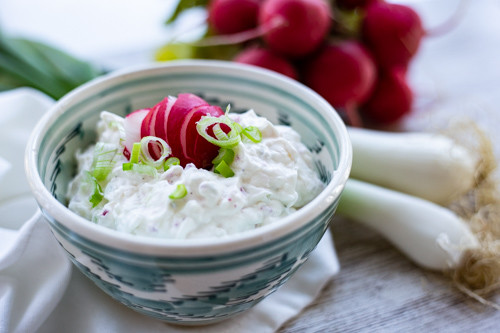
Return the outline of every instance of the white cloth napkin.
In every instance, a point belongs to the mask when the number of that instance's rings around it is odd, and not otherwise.
[[[236,317],[217,324],[199,327],[183,327],[170,325],[134,312],[110,298],[72,266],[53,237],[47,225],[40,216],[24,175],[23,157],[27,139],[36,122],[53,101],[39,92],[25,87],[0,94],[0,333],[15,332],[83,332],[190,332],[274,332],[288,320],[297,315],[316,298],[323,288],[340,269],[331,236],[327,233],[309,259],[283,287],[250,310]]]

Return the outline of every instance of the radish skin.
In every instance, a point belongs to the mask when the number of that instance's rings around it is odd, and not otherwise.
[[[365,42],[373,53],[379,66],[386,69],[390,68],[399,67],[407,68],[411,60],[417,52],[425,33],[420,17],[413,9],[405,5],[389,3],[384,1],[373,1],[365,8],[364,19],[362,25],[362,37]]]
[[[208,6],[208,21],[213,29],[219,34],[232,34],[255,28],[257,25],[257,21],[260,4],[263,0],[211,0]]]
[[[428,133],[403,133],[387,132],[355,128],[348,128],[353,148],[353,160],[351,172],[351,177],[419,197],[443,205],[447,204],[474,187],[477,167],[479,162],[479,157],[460,145],[456,144],[452,139],[444,135]]]
[[[410,113],[412,109],[414,96],[412,90],[407,81],[405,71],[400,68],[392,68],[394,69],[383,71],[379,71],[379,76],[377,81],[374,86],[374,90],[365,103],[361,106],[360,113],[367,118],[379,124],[391,124],[401,120],[406,115]]]
[[[252,47],[245,49],[238,54],[237,54],[233,61],[257,66],[275,71],[296,80],[298,79],[298,75],[296,70],[291,62],[287,59],[279,55],[278,55],[267,49],[262,47]]]
[[[263,37],[269,48],[275,52],[289,57],[298,58],[305,56],[316,50],[323,42],[329,31],[332,24],[333,12],[328,2],[324,0],[264,0],[259,11],[258,24],[261,27],[275,26],[264,33]],[[274,26],[276,22],[282,23]]]
[[[359,222],[376,230],[393,244],[410,259],[422,267],[433,270],[446,270],[458,268],[465,250],[479,248],[479,242],[465,222],[459,218],[450,210],[426,200],[353,179],[349,179],[340,200],[337,213],[342,216]]]

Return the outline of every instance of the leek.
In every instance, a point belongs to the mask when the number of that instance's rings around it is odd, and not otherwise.
[[[457,268],[466,250],[479,248],[479,241],[465,222],[456,215],[451,210],[426,200],[357,180],[349,179],[342,194],[337,211],[339,215],[355,220],[376,230],[392,243],[408,257],[420,266],[433,270],[447,270]]]
[[[394,133],[355,128],[350,128],[349,133],[353,148],[353,159],[351,177],[429,200],[442,205],[447,204],[474,187],[479,159],[473,152],[458,144],[450,138],[444,135],[428,133]]]

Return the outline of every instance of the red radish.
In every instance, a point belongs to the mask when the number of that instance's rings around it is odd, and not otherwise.
[[[412,8],[403,5],[387,3],[383,1],[378,1],[370,4],[365,10],[365,17],[362,24],[362,36],[367,45],[373,53],[380,67],[389,68],[398,66],[403,67],[407,67],[411,59],[416,53],[425,34],[420,17]]]
[[[132,148],[133,144],[140,141],[142,137],[141,134],[141,130],[143,121],[149,113],[150,109],[141,109],[133,112],[126,116],[124,120],[125,141],[124,144],[125,148],[124,151],[124,155],[129,158]]]
[[[346,109],[347,115],[353,126],[360,126],[356,113],[354,108],[364,102],[372,92],[375,85],[377,72],[375,63],[371,55],[361,43],[355,40],[345,40],[334,43],[334,42],[328,44],[314,57],[305,64],[304,71],[304,80],[306,84],[325,98],[334,107]]]
[[[158,113],[155,120],[156,124],[154,130],[155,135],[162,138],[166,138],[166,119],[168,119],[169,114],[172,107],[178,98],[170,96],[156,105],[155,108],[158,108]]]
[[[211,27],[219,34],[232,34],[255,28],[257,25],[257,20],[260,4],[263,0],[213,0],[209,3],[208,10],[208,21]]]
[[[413,99],[413,93],[406,81],[404,69],[397,68],[381,74],[379,80],[373,93],[369,100],[362,106],[361,113],[379,124],[388,124],[396,122],[411,111]]]
[[[244,50],[237,55],[234,59],[235,62],[249,64],[269,69],[277,72],[287,76],[293,79],[297,79],[298,77],[297,72],[291,62],[267,49],[260,47],[251,47]]]
[[[165,123],[166,125],[166,137],[164,138],[170,146],[172,150],[172,155],[180,159],[182,165],[189,163],[186,155],[183,150],[186,143],[185,133],[181,137],[181,129],[186,119],[186,117],[191,111],[196,109],[201,106],[210,106],[207,102],[194,94],[179,94],[177,99],[172,108]],[[189,133],[193,135],[198,135],[198,133]]]
[[[259,24],[264,33],[263,37],[270,49],[276,52],[287,56],[296,57],[300,57],[308,54],[317,49],[324,40],[330,29],[333,16],[333,13],[328,3],[323,0],[263,0],[259,14]]]
[[[151,109],[136,111],[127,117],[132,119],[128,121],[130,126],[136,126],[134,130],[125,131],[127,132],[126,142],[138,142],[142,137],[149,136],[155,136],[164,139],[172,150],[172,156],[179,158],[181,166],[185,166],[189,163],[193,163],[200,168],[208,168],[212,166],[211,161],[217,156],[219,148],[207,141],[199,135],[196,129],[196,124],[202,116],[208,115],[218,117],[224,114],[220,107],[210,105],[200,97],[185,92],[177,97],[169,97],[162,100]],[[149,145],[151,157],[155,158],[159,158],[161,153],[158,145]],[[137,138],[137,133],[140,133],[139,138]],[[129,150],[131,150],[131,144]]]
[[[223,114],[222,110],[217,106],[212,106],[210,105],[192,109],[186,116],[179,133],[181,139],[182,153],[185,159],[185,163],[193,163],[202,167],[209,167],[212,165],[211,161],[217,156],[219,147],[215,146],[198,134],[196,126],[201,117],[207,115],[218,117]],[[221,127],[224,131],[229,132],[230,128],[223,125]],[[214,138],[213,131],[209,132]]]

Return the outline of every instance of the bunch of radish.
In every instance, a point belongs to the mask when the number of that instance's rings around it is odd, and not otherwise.
[[[379,0],[209,0],[197,1],[206,7],[207,15],[208,33],[198,46],[205,47],[196,57],[216,57],[205,48],[222,48],[228,45],[236,46],[237,53],[231,55],[230,60],[270,69],[300,81],[320,94],[341,113],[351,126],[361,126],[364,121],[382,125],[397,122],[412,110],[413,93],[406,79],[406,71],[418,49],[425,32],[418,14],[410,7]]]

